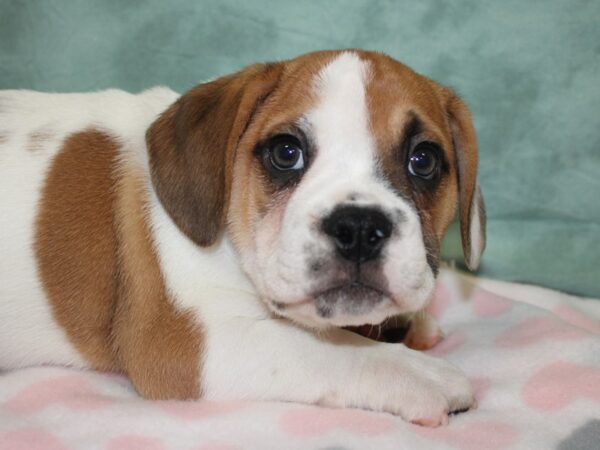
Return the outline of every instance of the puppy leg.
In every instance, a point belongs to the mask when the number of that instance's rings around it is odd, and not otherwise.
[[[447,423],[449,412],[468,409],[474,404],[473,391],[465,375],[450,363],[407,348],[403,346],[373,341],[344,329],[332,329],[319,335],[281,319],[266,318],[261,320],[246,318],[231,318],[227,321],[205,326],[205,343],[201,390],[207,399],[254,399],[288,401],[316,404],[332,407],[354,407],[397,414],[406,420],[423,425],[434,426]]]
[[[427,350],[432,348],[443,339],[443,333],[436,320],[436,319],[424,310],[422,310],[414,314],[410,322],[409,328],[403,341],[403,343],[408,347],[417,350]]]

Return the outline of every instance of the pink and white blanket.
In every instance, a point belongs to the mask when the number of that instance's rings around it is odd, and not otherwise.
[[[436,448],[466,450],[535,449],[600,449],[600,301],[582,299],[535,287],[472,278],[449,269],[441,273],[439,288],[429,310],[440,320],[447,337],[431,353],[451,360],[466,372],[475,386],[479,405],[477,410],[451,417],[449,426],[433,429],[411,425],[392,415],[349,409],[329,409],[298,404],[269,402],[153,402],[139,399],[126,377],[54,367],[29,368],[0,374],[0,450],[72,449],[143,450],[183,449],[207,450],[260,449],[427,449]]]

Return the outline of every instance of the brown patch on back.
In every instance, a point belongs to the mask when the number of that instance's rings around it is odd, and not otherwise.
[[[122,269],[121,283],[119,289],[120,300],[115,319],[114,331],[115,341],[121,363],[137,389],[144,397],[152,399],[192,399],[200,397],[200,371],[202,343],[202,333],[191,312],[178,312],[168,297],[146,219],[148,188],[143,174],[132,172],[123,178],[117,205],[117,215],[120,224],[119,233],[121,244],[120,261]]]
[[[126,372],[143,397],[158,399],[186,399],[199,397],[199,380],[201,333],[190,314],[178,312],[168,298],[145,218],[147,199],[143,174],[134,174],[117,165],[120,145],[109,136],[96,130],[88,130],[70,136],[54,160],[44,186],[37,222],[35,248],[40,276],[56,321],[64,328],[70,341],[95,369]]]
[[[26,150],[30,152],[37,152],[43,149],[45,144],[55,136],[55,134],[52,130],[46,129],[41,129],[34,132],[29,135],[27,143]]]
[[[47,176],[39,206],[36,228],[35,251],[37,257],[39,273],[56,320],[65,329],[70,340],[95,369],[116,371],[117,367],[111,347],[111,323],[114,306],[117,274],[117,259],[116,232],[113,214],[114,198],[114,183],[113,170],[119,146],[112,138],[98,131],[89,130],[70,136],[54,160]]]

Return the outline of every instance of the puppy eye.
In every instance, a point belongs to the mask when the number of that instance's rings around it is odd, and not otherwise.
[[[273,168],[283,172],[288,171],[298,171],[303,169],[305,165],[304,154],[301,144],[295,137],[288,135],[282,135],[273,140],[271,144],[268,148],[269,158],[269,162]]]
[[[414,176],[428,180],[432,179],[438,172],[440,163],[438,146],[436,144],[429,142],[421,142],[414,148],[409,157],[408,168],[410,174]]]

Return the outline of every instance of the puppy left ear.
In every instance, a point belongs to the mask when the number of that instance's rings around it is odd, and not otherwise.
[[[182,96],[151,125],[146,134],[151,177],[155,191],[162,205],[181,231],[199,246],[210,246],[216,241],[225,224],[231,188],[235,151],[244,132],[256,111],[276,86],[282,70],[281,64],[274,63],[251,66],[237,73],[213,80],[195,87]]]
[[[461,234],[463,250],[466,266],[473,271],[477,269],[486,243],[486,218],[483,197],[477,182],[477,175],[478,153],[476,135],[471,116],[466,104],[453,93],[450,93],[447,109],[449,116],[451,130],[456,158],[459,190],[459,210]]]

